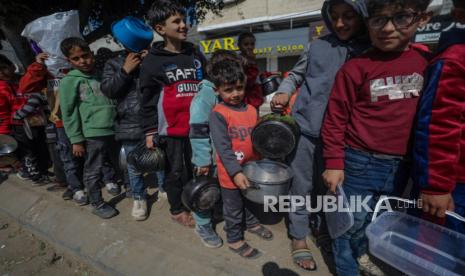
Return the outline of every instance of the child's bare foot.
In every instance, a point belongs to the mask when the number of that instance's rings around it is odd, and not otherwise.
[[[189,227],[193,227],[195,226],[195,222],[190,213],[184,211],[180,213],[175,215],[171,215],[172,220],[184,226]]]
[[[248,259],[252,259],[259,258],[257,257],[261,256],[261,252],[258,249],[250,247],[250,245],[244,241],[238,241],[240,242],[231,243],[229,244],[229,248],[230,250],[244,258]]]
[[[307,245],[306,240],[294,240],[296,239],[292,240],[292,250],[291,254],[294,262],[296,264],[301,268],[309,271],[313,271],[317,269],[316,263],[313,258],[311,251],[309,250]]]

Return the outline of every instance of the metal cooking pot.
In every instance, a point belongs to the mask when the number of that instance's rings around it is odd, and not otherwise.
[[[16,140],[12,137],[8,135],[0,135],[0,156],[9,154],[13,152],[17,149],[18,145]]]
[[[184,205],[191,210],[197,212],[204,212],[212,209],[217,203],[221,197],[221,192],[219,184],[217,179],[212,177],[206,176],[196,176],[189,182],[184,186],[183,191],[181,198]]]
[[[252,187],[242,191],[243,195],[248,199],[253,202],[261,204],[264,204],[264,196],[274,196],[276,197],[289,194],[289,189],[293,174],[291,168],[284,164],[278,162],[267,160],[262,160],[258,161],[252,161],[245,164],[243,168],[243,172],[248,179]]]
[[[267,96],[277,91],[282,81],[282,78],[278,75],[273,75],[261,80],[261,84],[262,88],[263,96]]]
[[[269,114],[262,117],[260,122],[255,127],[252,132],[252,142],[256,151],[260,153],[262,157],[270,159],[283,159],[293,152],[297,144],[297,141],[300,135],[300,130],[297,124],[293,118],[289,116],[282,116],[278,114]]]

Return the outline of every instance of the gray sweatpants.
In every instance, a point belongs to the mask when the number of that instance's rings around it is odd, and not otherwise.
[[[293,171],[294,175],[290,190],[290,195],[303,196],[309,196],[314,188],[322,185],[322,175],[324,168],[322,153],[322,143],[320,139],[301,135],[294,155],[290,164]],[[309,222],[309,216],[310,214],[305,206],[299,206],[294,210],[296,211],[289,214],[290,225],[289,226],[289,233],[291,237],[298,240],[302,240],[306,238],[310,231]]]

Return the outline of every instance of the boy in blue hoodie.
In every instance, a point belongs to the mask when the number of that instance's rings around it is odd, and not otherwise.
[[[216,175],[215,153],[210,136],[209,119],[211,113],[215,105],[219,102],[219,98],[215,90],[214,84],[206,77],[199,85],[199,92],[193,99],[190,108],[190,131],[189,136],[192,149],[192,161],[195,175]],[[223,242],[213,229],[211,221],[211,213],[194,213],[194,217],[196,224],[196,231],[199,236],[206,247],[215,248],[221,247]],[[226,60],[234,60],[240,62],[239,56],[232,51],[224,50],[217,50],[212,55],[207,65],[207,76],[214,64]]]
[[[300,127],[302,135],[299,140],[295,154],[291,159],[291,166],[295,174],[290,191],[290,195],[303,196],[310,195],[314,187],[322,186],[321,177],[323,171],[322,146],[320,135],[320,129],[333,83],[337,72],[342,65],[349,59],[360,54],[370,46],[369,42],[366,38],[363,19],[367,16],[365,1],[361,0],[326,0],[322,8],[322,16],[331,33],[310,43],[307,49],[287,78],[283,81],[271,103],[272,109],[283,109],[288,103],[292,92],[301,84],[301,90],[292,109],[292,114]],[[306,270],[316,270],[316,264],[308,247],[306,241],[309,231],[309,213],[304,206],[295,206],[296,211],[289,214],[290,223],[289,228],[289,233],[292,238],[292,256],[295,263],[300,267]]]

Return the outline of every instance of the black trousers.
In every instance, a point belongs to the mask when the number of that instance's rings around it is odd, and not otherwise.
[[[84,168],[84,184],[88,191],[89,200],[92,205],[98,205],[103,202],[101,190],[101,184],[103,180],[103,167],[112,168],[117,166],[118,153],[112,149],[116,148],[115,143],[114,136],[105,136],[103,137],[86,138],[86,154]],[[105,173],[111,173],[111,169],[110,171]],[[114,176],[114,169],[113,174]]]
[[[240,241],[244,239],[244,229],[252,228],[260,223],[258,219],[245,207],[244,202],[244,198],[239,189],[227,189],[221,188],[221,191],[223,203],[223,215],[225,222],[224,229],[227,235],[227,239],[228,243],[232,243]]]
[[[22,125],[14,125],[13,128],[13,135],[18,143],[18,151],[19,159],[22,163],[23,170],[24,170],[33,178],[42,175],[47,175],[49,168],[51,164],[47,145],[46,140],[45,127],[31,127],[32,139],[29,139],[26,134]]]
[[[189,137],[164,137],[164,149],[166,157],[165,176],[165,184],[164,188],[166,192],[170,206],[170,210],[171,214],[175,215],[188,210],[182,203],[181,198],[184,185],[193,177],[193,167],[191,161],[192,153]]]

